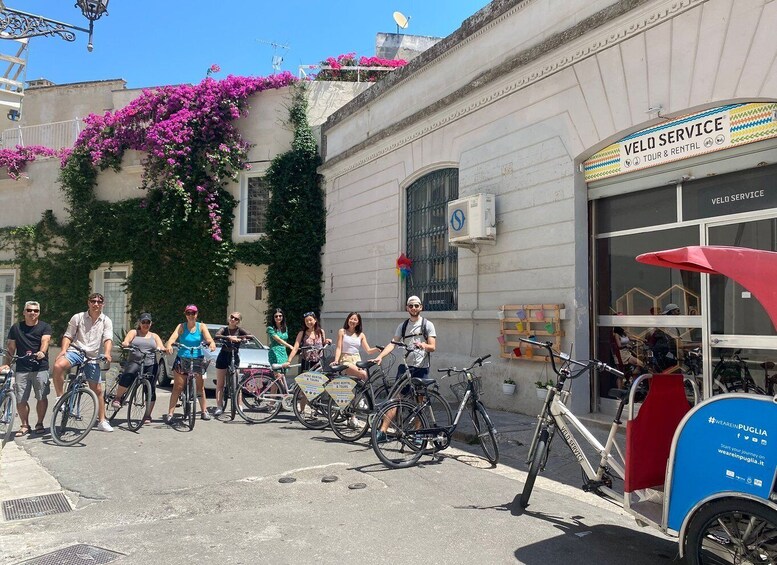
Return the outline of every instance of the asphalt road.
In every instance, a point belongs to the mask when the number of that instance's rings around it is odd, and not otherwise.
[[[677,562],[675,542],[636,525],[632,518],[610,503],[554,480],[538,478],[530,507],[522,513],[511,510],[513,497],[522,487],[524,465],[508,453],[493,470],[477,453],[478,446],[456,444],[436,463],[425,457],[416,469],[386,470],[364,440],[355,444],[342,443],[331,432],[306,430],[284,411],[275,422],[257,425],[198,420],[193,432],[155,422],[134,433],[118,427],[113,433],[91,432],[82,445],[64,449],[53,444],[48,436],[17,440],[29,462],[54,477],[75,508],[73,512],[19,521],[0,522],[0,563],[14,563],[81,542],[124,554],[114,564],[264,563],[512,563],[541,564],[574,561],[575,565],[598,564],[652,565]],[[4,476],[5,482],[23,484],[26,476]],[[160,406],[167,403],[166,392],[160,391]],[[288,484],[278,480],[287,476],[297,480]],[[324,477],[336,477],[335,482],[321,482]],[[348,488],[362,482],[364,489]]]

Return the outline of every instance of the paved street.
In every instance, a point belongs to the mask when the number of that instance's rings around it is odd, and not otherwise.
[[[579,473],[557,442],[547,478],[539,477],[530,507],[524,514],[511,512],[512,497],[522,488],[525,446],[531,434],[531,418],[512,414],[494,413],[504,460],[493,470],[478,454],[479,448],[460,441],[438,463],[424,457],[421,467],[389,472],[378,461],[365,439],[357,444],[343,444],[331,432],[306,430],[284,411],[275,422],[257,425],[198,420],[194,432],[171,428],[157,421],[135,433],[120,428],[111,434],[92,431],[83,445],[65,449],[54,445],[49,437],[22,439],[8,445],[0,458],[0,500],[63,491],[74,508],[72,512],[28,520],[0,522],[0,562],[14,563],[81,542],[124,554],[115,564],[254,563],[544,563],[573,559],[580,564],[655,564],[676,562],[676,543],[635,525],[634,520],[611,504],[579,489]],[[167,404],[168,393],[160,390],[159,407]],[[281,477],[294,477],[295,483],[279,483]],[[321,482],[327,476],[337,477],[336,482]],[[348,488],[362,482],[365,489]]]

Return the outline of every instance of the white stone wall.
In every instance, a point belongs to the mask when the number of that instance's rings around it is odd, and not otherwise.
[[[578,164],[603,146],[631,132],[663,120],[652,108],[661,107],[661,116],[674,116],[734,101],[777,100],[777,38],[772,29],[777,17],[777,3],[764,0],[696,0],[648,2],[625,14],[595,26],[524,63],[460,88],[480,72],[484,72],[590,16],[610,2],[565,1],[562,11],[553,0],[520,3],[455,46],[450,46],[436,60],[362,107],[354,100],[352,113],[324,126],[328,162],[322,167],[327,189],[327,241],[324,258],[326,326],[342,323],[343,313],[354,309],[363,312],[373,341],[385,341],[403,314],[403,286],[394,273],[394,262],[404,247],[404,188],[428,171],[447,166],[459,166],[459,196],[484,192],[497,194],[497,245],[482,247],[479,255],[459,250],[459,311],[428,314],[440,331],[437,366],[466,363],[467,358],[487,352],[498,354],[496,309],[503,303],[565,303],[568,315],[563,324],[566,350],[574,343],[577,356],[589,356],[587,199]],[[544,372],[544,364],[501,360],[490,367],[486,385],[489,405],[531,413],[537,406],[532,383]],[[496,392],[504,376],[509,374],[518,381],[517,397],[507,398]],[[575,409],[588,408],[588,386],[581,381],[576,390]],[[378,141],[353,148],[371,136]]]

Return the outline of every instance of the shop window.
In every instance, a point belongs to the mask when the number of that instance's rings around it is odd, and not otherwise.
[[[269,183],[264,176],[246,176],[245,179],[242,199],[242,223],[241,235],[256,235],[265,233],[266,229],[266,223],[267,207],[269,203],[270,195],[270,190]]]
[[[413,271],[411,276],[406,279],[406,296],[416,295],[421,298],[425,310],[457,310],[458,272],[458,250],[448,244],[448,233],[446,221],[448,201],[458,198],[458,169],[450,168],[438,170],[428,174],[411,184],[407,190],[407,255],[413,262]]]

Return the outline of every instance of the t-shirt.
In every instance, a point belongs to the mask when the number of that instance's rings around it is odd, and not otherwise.
[[[64,336],[71,340],[72,345],[82,350],[89,357],[97,357],[101,347],[105,341],[113,339],[113,329],[112,322],[103,312],[99,315],[96,321],[92,320],[88,312],[81,312],[74,315],[70,320]]]
[[[249,335],[247,331],[239,327],[232,331],[228,326],[224,326],[216,332],[216,337],[224,337],[228,336],[237,337],[241,337]],[[219,340],[221,347],[221,351],[231,351],[234,349],[239,349],[240,343],[234,343],[227,339],[223,340]]]
[[[33,326],[29,326],[23,322],[19,322],[10,327],[7,339],[16,342],[16,355],[23,355],[29,352],[37,353],[41,348],[41,342],[44,335],[52,335],[52,327],[47,323],[39,321]],[[23,372],[30,372],[48,370],[49,366],[48,359],[48,350],[45,356],[39,361],[32,359],[25,359],[17,361],[16,370]]]
[[[403,336],[402,332],[403,322],[399,324],[395,332],[395,339],[409,345],[414,342],[419,343],[425,342],[422,327],[424,322],[424,318],[419,316],[418,320],[414,323],[409,319]],[[421,368],[430,366],[428,351],[416,348],[408,353],[407,361],[409,366]],[[429,321],[425,319],[426,328],[428,337],[436,337],[436,331],[434,325]]]

